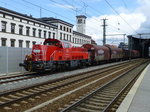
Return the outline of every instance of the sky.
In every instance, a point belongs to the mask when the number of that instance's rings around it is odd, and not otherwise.
[[[84,15],[87,17],[86,24],[86,34],[91,36],[95,40],[97,44],[102,44],[103,33],[102,26],[103,22],[102,19],[107,19],[106,22],[107,26],[106,27],[106,43],[108,44],[112,44],[116,45],[123,41],[127,42],[127,37],[123,35],[130,35],[142,33],[150,33],[150,16],[149,12],[150,8],[150,0],[0,0],[0,6],[23,14],[31,15],[36,18],[45,17],[54,17],[60,19],[61,19],[74,25],[74,30],[76,30],[76,16],[79,15]],[[118,35],[113,35],[113,34],[117,34]]]

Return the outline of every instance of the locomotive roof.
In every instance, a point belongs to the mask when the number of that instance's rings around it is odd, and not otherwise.
[[[50,39],[45,39],[45,41],[56,41],[60,42],[61,41],[57,39],[53,39],[49,38]]]
[[[48,38],[50,39],[45,39],[44,44],[45,42],[49,42],[49,41],[57,43],[58,42],[59,44],[59,41],[62,45],[62,47],[67,48],[71,48],[72,46],[72,44],[70,42],[62,40],[54,39]]]
[[[50,39],[45,39],[45,41],[55,41],[62,42],[65,43],[63,42],[68,43],[72,44],[70,42],[63,40],[54,39],[48,38]]]

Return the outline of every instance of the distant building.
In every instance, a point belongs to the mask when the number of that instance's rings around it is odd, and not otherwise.
[[[77,18],[76,17],[77,21],[77,32],[79,32],[85,34],[87,33],[85,32],[86,26],[86,16],[82,15],[76,16]]]
[[[57,29],[58,39],[63,40],[69,41],[73,43],[74,46],[81,46],[83,44],[87,43],[91,43],[91,37],[82,33],[75,31],[73,31],[73,25],[69,23],[59,19],[53,18],[48,18],[44,17],[46,18],[40,18],[40,20],[44,21],[42,22],[47,22],[55,25],[59,28]]]
[[[62,40],[70,41],[71,43],[72,39],[72,34],[73,30],[72,32],[73,26],[73,25],[69,23],[62,20],[50,17],[43,17],[45,18],[40,18],[41,21],[44,22],[52,24],[57,26],[57,39]]]
[[[73,46],[81,46],[83,44],[87,43],[91,43],[91,37],[82,33],[75,31],[73,31],[73,25],[69,23],[59,19],[53,18],[50,17],[50,18],[43,17],[45,18],[40,18],[40,20],[44,22],[53,24],[57,26],[58,27],[57,31],[57,35],[58,39],[63,40],[65,40],[73,43]]]
[[[92,39],[91,42],[91,44],[97,45],[97,42],[96,44],[95,40]]]
[[[91,44],[91,36],[86,35],[76,31],[73,31],[73,40],[74,46],[80,46],[87,43]]]
[[[26,15],[15,12],[8,9],[7,9],[0,7],[0,46],[17,47],[22,47],[31,48],[33,44],[40,43],[42,43],[43,42],[45,38],[49,38],[51,37],[56,38],[57,28],[57,26],[52,24],[42,22],[39,20]]]
[[[117,47],[128,50],[128,44],[124,43],[125,42],[120,42],[119,46]]]
[[[34,18],[31,16],[27,16],[27,15],[16,12],[2,7],[0,7],[0,46],[16,47],[31,48],[33,44],[42,44],[44,40],[48,38],[52,38],[61,40],[65,40],[73,43],[74,46],[80,46],[85,43],[91,43],[91,37],[87,35],[80,33],[73,33],[77,31],[73,31],[73,25],[69,23],[59,19],[53,18],[39,18],[41,19]]]

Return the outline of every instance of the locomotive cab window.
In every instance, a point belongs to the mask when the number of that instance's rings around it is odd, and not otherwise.
[[[43,43],[45,44],[43,45],[51,45],[56,46],[62,48],[62,46],[61,42],[55,41],[47,41]]]
[[[69,43],[64,42],[64,48],[71,48],[71,44]]]
[[[44,45],[57,45],[55,44],[59,42],[55,41],[46,41],[45,43],[44,41]]]

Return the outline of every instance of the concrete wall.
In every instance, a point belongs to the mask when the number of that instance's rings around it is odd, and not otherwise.
[[[8,74],[6,75],[16,73],[26,72],[25,71],[22,67],[19,67],[19,63],[22,63],[24,59],[26,54],[30,54],[31,53],[31,49],[29,48],[23,48],[7,47],[0,47],[0,75],[4,75]]]

